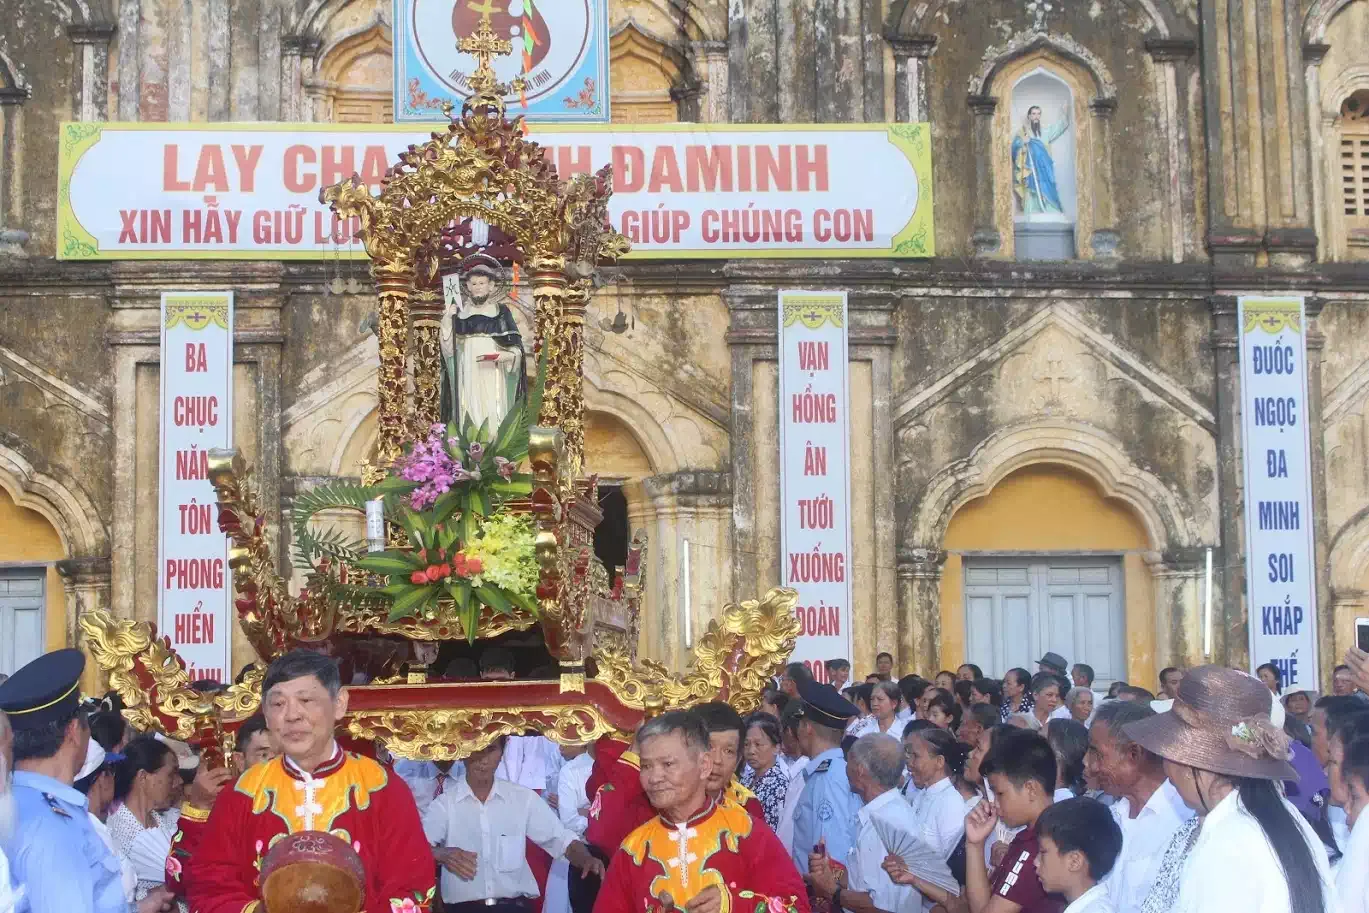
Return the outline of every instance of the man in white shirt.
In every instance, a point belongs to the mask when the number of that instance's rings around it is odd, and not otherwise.
[[[593,765],[592,745],[561,745],[558,752],[565,761],[557,775],[554,794],[557,801],[556,807],[561,823],[577,837],[583,837],[588,825],[589,802],[586,787]],[[547,882],[544,913],[569,913],[571,906],[569,887],[569,862],[564,858],[555,860],[550,870]]]
[[[814,857],[809,860],[815,895],[820,898],[831,898],[833,909],[844,909],[853,913],[868,913],[872,910],[888,913],[917,913],[930,906],[912,886],[895,884],[882,864],[889,853],[876,827],[877,819],[904,833],[917,835],[920,829],[914,814],[897,789],[904,765],[902,745],[891,736],[876,733],[862,737],[852,747],[847,757],[847,774],[852,792],[860,796],[864,804],[857,814],[858,829],[855,842],[847,860],[847,887],[839,887],[834,869]],[[943,876],[949,880],[951,874],[942,861]]]
[[[802,717],[801,703],[793,700],[781,715],[782,748],[786,759],[786,773],[790,780],[776,833],[787,851],[792,855],[794,827],[793,816],[803,792],[804,781],[803,774],[810,761],[798,743],[797,727]]]
[[[464,766],[461,762],[447,761],[418,761],[402,759],[394,763],[393,768],[396,774],[409,786],[421,818],[434,799],[453,785],[454,781],[464,775]]]
[[[531,900],[539,896],[538,884],[526,860],[526,843],[529,839],[555,858],[563,855],[584,872],[603,875],[604,867],[534,791],[494,777],[503,755],[503,738],[465,760],[465,776],[433,800],[423,818],[423,829],[442,868],[441,894],[447,913],[523,913]]]
[[[1101,705],[1095,716],[1085,761],[1087,779],[1118,800],[1111,810],[1123,834],[1123,849],[1112,871],[1103,882],[1113,905],[1119,913],[1138,911],[1154,884],[1166,849],[1173,833],[1194,815],[1165,776],[1162,760],[1126,737],[1123,727],[1156,714],[1147,704],[1116,700]]]

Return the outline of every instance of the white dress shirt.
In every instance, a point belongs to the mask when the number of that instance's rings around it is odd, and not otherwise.
[[[1117,909],[1109,899],[1105,886],[1100,883],[1095,885],[1066,907],[1063,913],[1118,913]]]
[[[1342,905],[1342,913],[1369,913],[1369,810],[1361,812],[1350,834],[1348,842],[1342,845],[1343,855],[1336,870],[1335,883]]]
[[[924,907],[922,895],[910,886],[895,884],[881,866],[888,852],[873,823],[875,817],[898,822],[909,832],[918,833],[918,827],[909,805],[903,801],[897,790],[890,789],[862,807],[857,814],[858,834],[847,860],[849,890],[855,893],[869,893],[874,906],[890,913],[920,913]]]
[[[593,767],[593,757],[587,751],[566,763],[559,772],[557,782],[558,813],[562,823],[577,836],[584,835],[588,822],[586,816],[580,813],[580,809],[589,805],[586,789],[587,783]]]
[[[434,762],[403,759],[395,762],[393,766],[396,773],[411,789],[420,817],[424,814],[434,798],[452,786],[456,780],[464,778],[464,762],[456,761],[445,775],[437,767]]]
[[[1062,705],[1053,710],[1049,716],[1047,722],[1059,719],[1073,719],[1072,714],[1068,706],[1062,703]]]
[[[441,878],[442,900],[455,903],[522,896],[535,898],[539,896],[538,885],[526,859],[526,840],[531,840],[557,859],[577,837],[559,821],[556,815],[541,797],[531,790],[513,783],[496,779],[486,801],[477,800],[464,776],[434,800],[422,820],[425,836],[434,846],[457,847],[477,854],[476,876],[467,882],[444,868]]]
[[[547,789],[551,778],[558,773],[563,761],[556,743],[544,736],[510,736],[506,741],[503,755],[496,771],[496,778],[508,781],[539,792]]]
[[[1139,910],[1154,885],[1166,850],[1175,831],[1194,815],[1171,782],[1167,779],[1152,794],[1135,818],[1130,817],[1130,801],[1125,798],[1118,800],[1111,810],[1123,834],[1122,849],[1111,871],[1101,884],[1106,888],[1113,907],[1124,913]]]
[[[10,872],[6,856],[0,849],[0,913],[13,913],[24,901],[24,890],[23,886],[12,889]]]
[[[936,850],[942,860],[946,860],[959,842],[965,831],[966,801],[955,788],[951,779],[947,777],[919,791],[910,801],[910,807],[918,824],[918,831],[924,842]]]
[[[593,757],[586,752],[564,763],[556,777],[555,792],[558,801],[557,812],[562,824],[578,837],[583,836],[588,824],[587,818],[579,810],[589,804],[586,793],[586,785],[592,769]],[[554,861],[548,874],[543,913],[571,913],[568,878],[569,874],[569,861],[563,857]]]
[[[1214,807],[1204,819],[1192,851],[1185,861],[1178,898],[1172,913],[1213,913],[1217,911],[1239,911],[1243,913],[1290,913],[1291,907],[1288,886],[1279,861],[1258,822],[1240,804],[1238,793],[1233,790]],[[1339,911],[1336,889],[1332,882],[1326,853],[1320,840],[1296,808],[1285,800],[1284,806],[1301,831],[1321,878],[1326,911]]]
[[[778,828],[776,833],[785,849],[792,854],[794,834],[794,813],[798,806],[803,792],[803,773],[807,766],[809,759],[804,755],[790,762],[788,774],[790,784],[787,790]],[[800,781],[795,785],[796,780]]]
[[[904,705],[896,714],[896,719],[906,724],[914,719],[915,711],[913,707]]]

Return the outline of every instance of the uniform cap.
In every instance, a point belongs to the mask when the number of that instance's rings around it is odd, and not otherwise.
[[[801,715],[820,725],[835,729],[843,729],[849,719],[859,713],[858,708],[839,694],[835,688],[828,684],[808,679],[795,681],[801,705]]]
[[[12,728],[16,730],[35,729],[54,721],[72,716],[80,705],[79,681],[85,665],[85,656],[77,649],[64,649],[42,655],[21,668],[0,686],[0,708],[8,717]]]

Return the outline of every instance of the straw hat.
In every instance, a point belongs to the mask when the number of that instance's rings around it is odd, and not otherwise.
[[[1271,693],[1261,682],[1241,672],[1209,664],[1191,670],[1183,677],[1177,698],[1169,711],[1124,726],[1125,735],[1151,752],[1176,763],[1231,776],[1267,780],[1298,780],[1298,775],[1290,763],[1290,739],[1271,720]]]

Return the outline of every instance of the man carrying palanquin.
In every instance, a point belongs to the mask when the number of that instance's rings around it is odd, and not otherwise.
[[[804,883],[775,834],[724,793],[711,799],[707,787],[713,764],[707,729],[698,715],[687,711],[671,711],[646,722],[637,733],[643,789],[657,814],[628,835],[613,857],[593,909],[597,913],[658,913],[676,908],[691,913],[809,913]]]
[[[193,797],[182,808],[179,828],[168,863],[168,884],[180,887],[194,913],[261,913],[260,870],[263,858],[280,838],[301,831],[325,831],[342,839],[358,853],[366,873],[364,913],[428,911],[435,891],[435,870],[412,794],[402,780],[372,759],[341,750],[334,737],[334,728],[346,713],[347,699],[335,660],[316,652],[296,649],[272,662],[262,684],[263,710],[270,733],[277,739],[284,754],[251,767],[214,798],[210,793],[223,782],[198,777]]]

